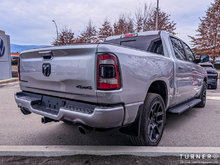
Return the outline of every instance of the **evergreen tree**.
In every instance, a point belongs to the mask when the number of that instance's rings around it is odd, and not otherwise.
[[[118,35],[125,34],[133,32],[133,23],[132,19],[127,17],[126,19],[125,15],[121,15],[116,23],[115,22],[113,26],[114,28],[114,35]]]
[[[90,20],[88,24],[86,27],[85,31],[83,31],[77,39],[76,43],[95,43],[99,42],[98,36],[97,35],[97,31],[95,27]]]
[[[176,26],[175,28],[176,24],[175,22],[170,20],[170,15],[169,15],[166,13],[160,10],[159,9],[158,18],[158,30],[163,30],[173,34],[175,34]],[[148,31],[155,30],[156,26],[156,18],[157,12],[158,11],[154,10],[152,15],[148,18],[144,24],[143,31]]]
[[[102,25],[102,26],[99,30],[99,37],[100,41],[102,41],[106,38],[113,35],[113,30],[109,21],[106,19]]]
[[[135,13],[135,17],[134,18],[129,15],[123,14],[119,16],[118,20],[114,23],[112,27],[110,22],[106,19],[99,30],[98,32],[95,27],[90,20],[84,31],[75,39],[74,37],[74,33],[70,30],[66,28],[63,29],[59,35],[58,40],[56,39],[53,44],[54,45],[63,45],[79,43],[96,43],[102,41],[107,37],[113,35],[118,35],[130,33],[137,32],[155,30],[156,24],[156,9],[151,6],[152,5],[148,6],[146,3],[142,11],[140,7]],[[158,28],[158,30],[164,30],[169,32],[175,34],[175,29],[176,23],[170,20],[170,15],[166,14],[165,12],[159,11]],[[216,38],[216,42],[218,41]]]
[[[61,31],[58,35],[58,39],[55,40],[52,44],[56,46],[61,45],[68,45],[73,44],[75,43],[74,34],[71,29],[69,29],[66,27],[61,30]]]
[[[211,5],[206,12],[206,16],[200,19],[200,23],[198,27],[196,37],[188,36],[192,39],[191,41],[197,54],[201,54],[202,55],[207,54],[214,58],[214,62],[216,57],[220,56],[220,0],[215,0],[213,4],[212,2]]]

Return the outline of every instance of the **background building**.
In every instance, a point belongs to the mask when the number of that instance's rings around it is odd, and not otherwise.
[[[9,35],[6,35],[5,32],[0,30],[0,80],[5,79],[11,78],[11,64],[10,47],[10,39]]]

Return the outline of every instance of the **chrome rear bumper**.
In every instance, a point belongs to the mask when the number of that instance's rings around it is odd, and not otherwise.
[[[124,118],[124,109],[122,105],[112,106],[95,106],[93,105],[94,110],[90,113],[83,113],[84,111],[80,112],[80,111],[73,108],[69,109],[67,105],[67,107],[60,107],[57,113],[50,113],[47,111],[43,111],[39,106],[35,106],[35,104],[39,103],[42,99],[43,95],[27,93],[25,92],[17,92],[19,93],[15,93],[15,100],[18,105],[20,108],[24,108],[29,111],[55,120],[68,120],[73,122],[74,123],[83,124],[91,127],[98,128],[113,128],[117,127],[122,126]],[[80,102],[80,105],[85,104]],[[88,107],[88,105],[86,102],[86,106]],[[81,107],[77,107],[78,110]]]

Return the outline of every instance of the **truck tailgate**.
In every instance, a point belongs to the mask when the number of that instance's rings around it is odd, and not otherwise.
[[[96,85],[95,81],[96,69],[95,64],[97,44],[90,44],[88,45],[75,45],[67,46],[51,47],[26,51],[22,52],[20,56],[20,85],[22,90],[32,92],[62,97],[66,97],[72,99],[91,102],[97,102],[96,93]]]

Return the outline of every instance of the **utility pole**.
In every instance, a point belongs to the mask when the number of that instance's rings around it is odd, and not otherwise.
[[[158,24],[159,10],[159,0],[157,0],[157,4],[156,13],[156,30],[158,30]]]
[[[57,38],[57,42],[58,40],[58,30],[57,25],[55,21],[56,20],[52,20],[52,22],[54,22],[56,28]]]

